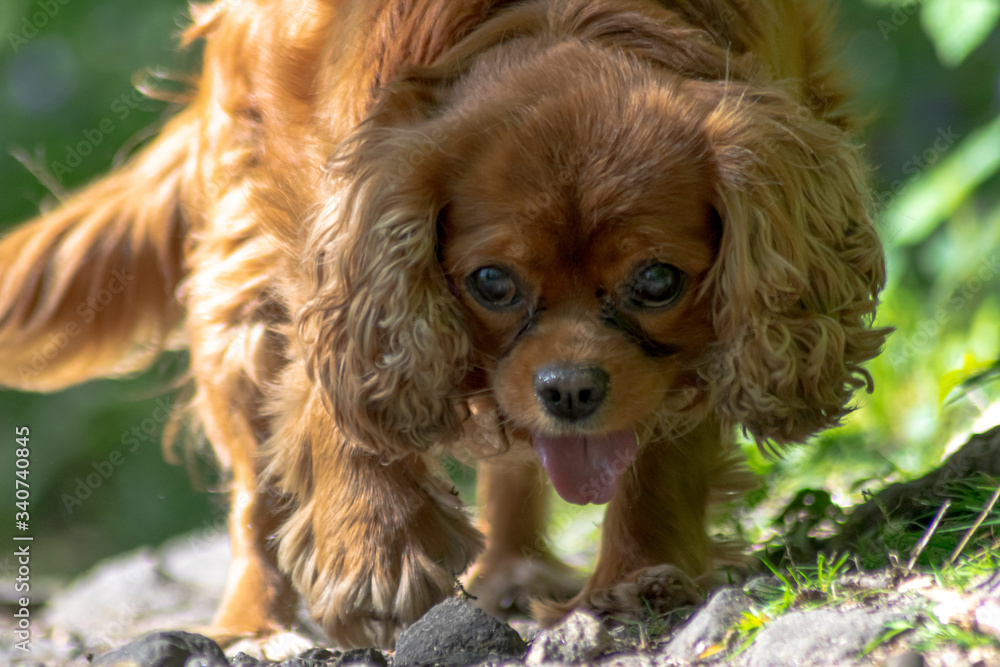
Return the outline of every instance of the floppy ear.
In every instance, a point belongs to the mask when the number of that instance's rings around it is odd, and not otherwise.
[[[331,200],[340,200],[316,221],[306,260],[312,264],[313,292],[301,315],[300,327],[307,342],[309,374],[321,383],[338,426],[359,445],[381,455],[397,456],[432,446],[459,434],[462,420],[457,410],[457,385],[465,374],[472,347],[456,299],[450,291],[437,258],[437,228],[442,202],[436,177],[447,172],[444,157],[425,133],[370,123],[360,130]]]
[[[709,378],[716,387],[720,413],[749,432],[763,449],[805,439],[816,432],[835,425],[852,409],[847,405],[857,388],[873,389],[872,377],[861,365],[879,353],[889,330],[871,327],[885,275],[883,250],[870,218],[865,166],[843,130],[822,120],[781,93],[733,90],[733,84],[707,119],[706,128],[714,148],[718,174],[715,205],[724,223],[719,258],[710,278],[714,291],[713,315],[720,348]]]

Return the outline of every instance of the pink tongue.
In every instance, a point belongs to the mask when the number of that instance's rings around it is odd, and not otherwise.
[[[602,504],[610,501],[617,487],[618,481],[635,456],[638,446],[634,431],[621,431],[612,433],[597,435],[551,436],[534,434],[533,447],[559,495],[568,502],[581,505],[589,503]]]

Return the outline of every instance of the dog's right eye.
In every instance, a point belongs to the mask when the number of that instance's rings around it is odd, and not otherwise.
[[[522,299],[521,294],[513,277],[507,269],[496,266],[486,266],[478,269],[468,276],[466,284],[470,292],[477,301],[485,307],[494,310],[505,310],[519,305]]]

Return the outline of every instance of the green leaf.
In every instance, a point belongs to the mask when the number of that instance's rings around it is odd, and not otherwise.
[[[1000,0],[925,0],[921,14],[921,21],[925,31],[933,41],[940,61],[947,66],[954,67],[960,64],[975,48],[981,44],[997,24],[1000,14]]]
[[[925,155],[933,152],[936,165],[910,185],[904,188],[885,213],[884,228],[888,230],[888,240],[897,247],[913,245],[924,240],[984,182],[1000,170],[1000,117],[966,137],[961,137],[959,145],[943,154],[932,144]],[[942,131],[941,138],[951,133],[951,128]]]

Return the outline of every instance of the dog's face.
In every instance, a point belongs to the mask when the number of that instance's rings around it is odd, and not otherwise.
[[[641,443],[669,439],[710,414],[723,428],[740,424],[763,445],[796,442],[839,422],[854,391],[871,383],[861,364],[877,354],[886,332],[870,327],[884,273],[881,248],[866,209],[863,168],[847,135],[783,93],[734,80],[712,81],[678,75],[658,62],[582,40],[500,56],[482,55],[470,70],[444,65],[414,74],[390,88],[353,140],[340,172],[347,183],[329,217],[317,220],[309,252],[321,259],[301,325],[314,331],[310,362],[331,401],[338,426],[375,451],[394,457],[460,436],[465,413],[455,407],[472,399],[495,411],[511,440],[531,442],[560,494],[574,502],[607,501]]]
[[[461,301],[475,352],[474,366],[481,369],[509,432],[532,444],[561,495],[571,502],[607,502],[636,451],[638,436],[681,407],[686,395],[683,389],[696,381],[695,367],[714,337],[704,281],[716,258],[720,230],[711,205],[713,171],[707,142],[696,122],[678,113],[684,93],[679,84],[628,70],[598,79],[582,76],[550,91],[538,110],[485,134],[450,186],[449,204],[442,218],[441,257],[450,285]]]

